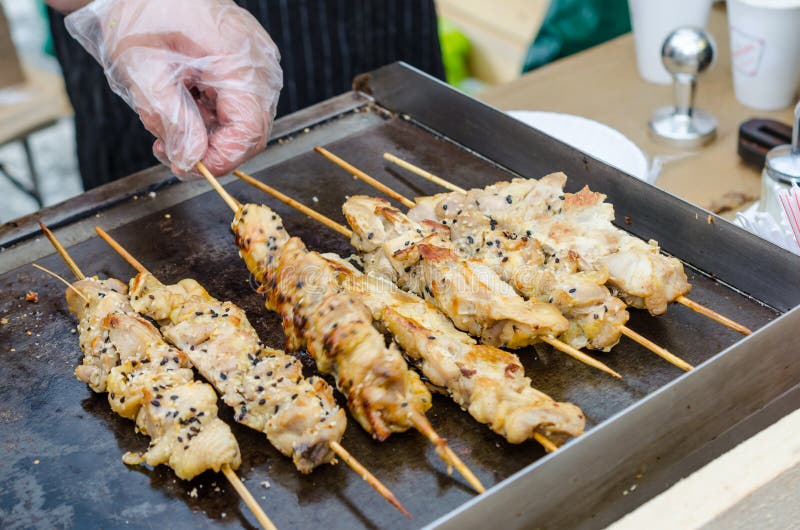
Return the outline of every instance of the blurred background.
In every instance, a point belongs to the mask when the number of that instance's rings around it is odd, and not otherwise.
[[[74,122],[57,61],[54,57],[47,10],[42,0],[0,0],[4,15],[0,12],[0,223],[62,201],[83,191],[75,151]],[[489,88],[515,80],[524,72],[629,31],[630,25],[627,0],[504,0],[489,3],[478,0],[438,0],[439,30],[447,82],[475,95]]]

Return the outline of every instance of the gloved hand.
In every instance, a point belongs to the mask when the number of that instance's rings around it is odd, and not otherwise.
[[[196,162],[201,161],[216,175],[228,172],[264,148],[273,122],[282,81],[278,50],[262,26],[246,11],[229,0],[96,0],[65,18],[68,30],[103,67],[110,85],[139,115],[146,128],[157,137],[153,147],[154,154],[178,176],[191,172]]]

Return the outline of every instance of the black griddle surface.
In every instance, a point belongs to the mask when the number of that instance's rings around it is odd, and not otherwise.
[[[104,395],[95,395],[72,374],[81,357],[73,316],[67,311],[63,285],[27,265],[0,276],[0,315],[10,322],[0,326],[0,499],[1,527],[150,528],[255,527],[256,521],[222,476],[207,473],[190,482],[178,481],[168,468],[127,467],[119,460],[123,452],[145,448],[147,438],[134,433],[134,423],[112,414]],[[230,423],[243,451],[239,475],[279,528],[418,528],[447,513],[474,496],[459,476],[448,477],[442,463],[424,437],[416,432],[394,435],[384,443],[375,442],[350,419],[343,444],[397,495],[415,517],[411,522],[395,511],[344,465],[326,466],[307,476],[300,476],[289,461],[270,446],[263,435],[234,423],[230,409],[221,404],[221,417]],[[234,244],[228,225],[233,215],[213,191],[111,231],[113,236],[165,283],[188,277],[197,279],[216,297],[241,304],[266,343],[281,348],[283,341],[278,316],[266,312]],[[518,352],[534,385],[558,400],[574,402],[585,411],[589,429],[684,373],[625,338],[611,353],[597,355],[625,377],[622,382],[589,368],[558,352],[526,350]],[[325,147],[409,197],[443,191],[385,163],[380,156],[387,150],[463,186],[480,186],[510,176],[476,156],[401,119],[392,117],[364,132],[331,143]],[[436,396],[429,416],[433,425],[487,486],[495,484],[545,455],[537,443],[512,446],[442,396]],[[340,207],[346,195],[378,193],[311,151],[256,174],[261,179],[343,223]],[[697,365],[738,341],[742,336],[675,304],[659,319],[632,309],[630,327]],[[692,270],[687,270],[693,286],[691,297],[755,329],[775,318],[778,313]],[[290,233],[301,237],[311,249],[350,254],[347,240],[239,181],[227,187],[242,202],[266,203],[282,216]],[[97,237],[68,249],[85,273],[128,279],[134,271]],[[38,262],[69,278],[69,271],[56,254]],[[31,304],[22,299],[29,288],[39,292],[39,303]],[[570,179],[567,189],[575,191],[584,183]],[[309,369],[312,361],[300,354]]]

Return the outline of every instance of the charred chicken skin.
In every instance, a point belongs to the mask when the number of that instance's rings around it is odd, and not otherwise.
[[[241,256],[267,296],[267,309],[277,311],[281,316],[289,351],[306,348],[316,362],[318,370],[333,375],[338,389],[346,396],[349,409],[361,426],[381,441],[394,432],[402,432],[414,426],[416,419],[431,407],[431,395],[417,374],[409,369],[400,352],[394,344],[386,345],[383,335],[374,327],[372,313],[358,298],[343,291],[337,282],[335,268],[316,252],[309,251],[299,238],[289,236],[276,213],[264,205],[248,204],[239,209],[232,224]]]

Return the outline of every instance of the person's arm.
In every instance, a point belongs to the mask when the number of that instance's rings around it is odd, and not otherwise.
[[[46,0],[46,4],[58,11],[65,14],[70,13],[79,9],[83,7],[88,4],[92,0]]]
[[[94,0],[65,18],[67,29],[102,66],[110,85],[139,115],[144,125],[156,137],[153,153],[179,175],[191,172],[200,160],[215,174],[220,175],[230,171],[264,148],[272,125],[282,84],[279,52],[267,33],[253,16],[230,0]],[[82,3],[77,0],[48,0],[51,4],[66,8]]]

